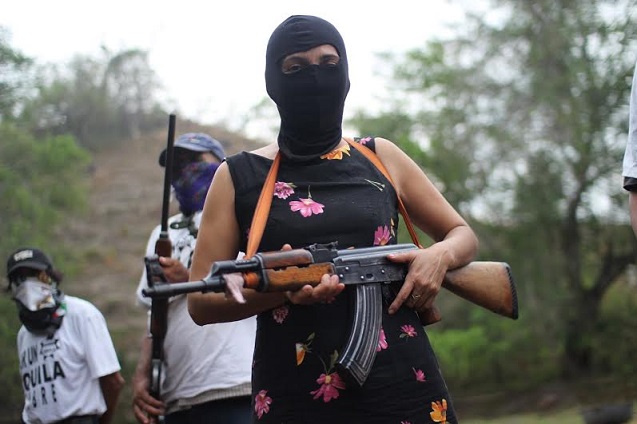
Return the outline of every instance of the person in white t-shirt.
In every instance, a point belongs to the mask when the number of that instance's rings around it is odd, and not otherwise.
[[[36,423],[105,424],[110,423],[121,391],[125,382],[120,373],[120,365],[104,317],[98,309],[88,301],[64,294],[58,287],[62,280],[62,274],[55,269],[49,257],[40,249],[28,247],[18,249],[9,256],[7,263],[7,276],[12,294],[17,306],[19,317],[23,325],[17,335],[19,365],[25,400],[22,416],[23,423]]]
[[[629,128],[628,139],[623,160],[623,186],[629,193],[629,209],[632,228],[637,237],[637,64],[633,76],[630,101],[629,122]]]
[[[251,371],[256,321],[254,317],[238,321],[201,327],[193,322],[187,310],[187,300],[184,294],[169,299],[167,319],[167,330],[164,341],[164,363],[162,368],[161,401],[149,395],[152,338],[143,336],[141,353],[133,381],[133,411],[138,422],[146,424],[156,421],[155,417],[163,415],[167,424],[221,423],[234,424],[251,423]],[[177,138],[174,145],[172,175],[172,184],[181,212],[170,218],[168,234],[173,250],[171,258],[161,257],[160,261],[164,275],[168,282],[181,282],[188,281],[191,258],[195,245],[203,204],[214,173],[225,156],[223,148],[219,141],[204,133],[186,133]],[[142,295],[142,290],[147,287],[147,274],[144,268],[137,290],[137,303],[150,309],[151,301]],[[158,225],[152,232],[147,244],[146,255],[153,255],[161,229]],[[166,167],[166,150],[161,153],[159,160],[161,166]]]

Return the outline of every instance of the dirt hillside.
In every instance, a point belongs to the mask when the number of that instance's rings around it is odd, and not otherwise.
[[[158,156],[165,147],[167,131],[163,130],[128,141],[106,151],[95,153],[90,185],[89,211],[72,221],[65,230],[74,251],[79,252],[87,263],[65,288],[68,293],[84,297],[93,302],[104,314],[123,361],[130,363],[136,362],[140,336],[146,324],[146,313],[135,305],[134,295],[143,265],[143,256],[150,231],[160,222],[164,171],[158,164]],[[206,127],[190,122],[177,120],[176,135],[187,132],[206,132],[221,141],[228,155],[243,149],[250,150],[260,144],[216,127]],[[170,212],[177,213],[177,204],[173,202]]]

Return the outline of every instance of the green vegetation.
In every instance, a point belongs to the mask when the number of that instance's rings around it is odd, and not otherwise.
[[[513,324],[460,304],[455,299],[439,298],[444,320],[432,330],[432,339],[448,378],[461,388],[505,385],[534,387],[547,381],[613,376],[620,380],[637,377],[637,364],[617,341],[633,342],[636,320],[629,312],[637,296],[632,268],[637,254],[637,244],[628,224],[627,203],[618,175],[627,135],[629,86],[635,66],[636,35],[635,1],[593,1],[582,4],[564,0],[519,1],[488,1],[489,7],[471,14],[463,25],[455,26],[448,37],[436,39],[404,55],[385,54],[382,59],[393,67],[394,96],[386,102],[386,110],[374,115],[361,111],[351,123],[363,134],[378,134],[396,141],[419,163],[454,206],[459,209],[477,231],[481,242],[480,259],[508,261],[518,284],[521,318]]]

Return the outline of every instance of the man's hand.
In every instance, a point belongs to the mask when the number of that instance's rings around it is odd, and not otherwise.
[[[162,268],[164,275],[169,283],[181,282],[185,282],[189,280],[189,271],[179,260],[167,257],[159,257],[159,262]]]
[[[144,337],[140,354],[140,358],[134,375],[132,379],[133,399],[132,407],[135,417],[140,424],[154,424],[157,422],[156,417],[164,414],[164,404],[159,400],[151,396],[148,390],[150,383],[149,379],[150,369],[150,353],[152,346],[152,340],[148,337]]]

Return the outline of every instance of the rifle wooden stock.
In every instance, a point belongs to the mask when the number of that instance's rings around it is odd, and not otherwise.
[[[466,300],[500,315],[513,319],[518,319],[518,305],[517,294],[509,265],[503,262],[475,261],[463,267],[447,272],[442,287],[461,297]]]

